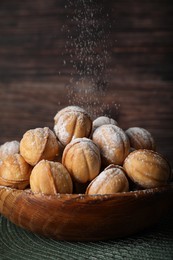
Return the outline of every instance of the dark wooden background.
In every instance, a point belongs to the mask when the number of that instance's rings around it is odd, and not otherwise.
[[[100,84],[93,94],[89,92],[88,102],[93,103],[95,96],[97,101],[93,109],[99,113],[101,104],[105,104],[101,111],[117,119],[121,127],[125,129],[131,126],[140,126],[148,129],[156,139],[158,151],[167,156],[173,166],[173,62],[173,46],[172,42],[173,28],[173,1],[162,0],[140,0],[136,1],[130,0],[88,1],[76,0],[0,0],[0,143],[15,139],[20,140],[24,132],[31,128],[46,126],[53,127],[53,117],[59,109],[70,104],[69,99],[75,102],[75,98],[69,96],[67,85],[71,86],[73,95],[81,95],[77,89],[73,89],[71,81],[80,80],[79,70],[84,76],[85,72],[80,66],[79,56],[76,52],[78,47],[69,45],[70,37],[74,35],[72,42],[80,33],[76,28],[84,22],[85,15],[90,23],[92,7],[94,9],[95,29],[91,28],[95,37],[90,39],[95,45],[94,54],[100,55],[99,63],[106,61],[106,66],[96,73],[100,76]],[[106,46],[107,58],[102,56],[102,40],[107,40]],[[88,13],[82,12],[83,4]],[[70,64],[70,55],[73,55],[73,62]],[[97,67],[95,59],[91,65]],[[81,8],[81,14],[79,18],[78,8]],[[87,104],[83,101],[83,106],[87,109]],[[78,66],[78,70],[74,69],[74,64]],[[73,20],[78,15],[79,21]],[[101,34],[97,37],[100,29]]]

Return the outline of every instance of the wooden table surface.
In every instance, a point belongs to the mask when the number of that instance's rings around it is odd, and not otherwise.
[[[25,131],[31,128],[46,126],[53,127],[53,118],[58,110],[70,104],[80,105],[89,110],[93,118],[104,113],[118,120],[120,126],[125,129],[131,126],[140,126],[150,130],[157,142],[158,151],[165,155],[173,165],[173,76],[173,46],[172,42],[173,28],[173,2],[156,0],[145,1],[119,0],[102,1],[42,0],[27,1],[15,0],[0,0],[0,143],[15,139],[20,140]]]

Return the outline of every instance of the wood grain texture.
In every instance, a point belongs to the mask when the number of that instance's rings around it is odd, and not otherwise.
[[[44,195],[40,193],[33,193],[29,191],[24,191],[0,186],[0,213],[6,217],[12,222],[21,227],[31,231],[34,233],[61,240],[82,241],[92,241],[112,239],[131,235],[151,226],[159,222],[161,218],[169,212],[173,205],[173,185],[166,185],[168,186],[151,189],[132,192],[128,192],[106,195],[93,195],[70,194]]]
[[[68,86],[73,75],[74,80],[79,76],[70,63],[70,57],[65,46],[69,39],[68,28],[71,36],[76,35],[76,22],[72,21],[77,7],[69,6],[69,2],[79,4],[81,9],[81,1],[34,0],[29,1],[11,0],[0,0],[0,124],[1,128],[0,135],[0,143],[13,139],[20,140],[24,132],[29,129],[40,126],[46,126],[53,127],[53,117],[59,109],[69,104]],[[167,0],[163,1],[156,0],[135,2],[131,0],[103,1],[95,1],[104,12],[98,12],[98,16],[95,18],[99,25],[106,31],[107,26],[103,21],[108,13],[111,26],[107,38],[110,43],[108,51],[109,57],[105,71],[107,86],[105,93],[101,95],[98,106],[103,103],[108,104],[109,109],[104,108],[104,113],[108,114],[118,120],[119,124],[125,129],[131,126],[140,126],[148,129],[152,133],[156,140],[159,152],[163,153],[173,165],[173,89],[173,66],[172,62],[173,54],[172,36],[173,32],[173,3]],[[100,43],[96,41],[98,49],[95,53],[101,54]],[[76,50],[71,48],[70,53],[75,54]],[[97,90],[94,97],[100,94]],[[79,62],[76,57],[75,64]],[[87,103],[82,105],[87,108]],[[114,105],[118,104],[118,110]]]

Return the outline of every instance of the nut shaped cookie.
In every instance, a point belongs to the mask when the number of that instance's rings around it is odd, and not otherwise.
[[[92,129],[92,121],[90,117],[87,112],[83,109],[77,106],[68,106],[57,113],[54,118],[54,129],[55,133],[58,138],[58,139],[64,146],[66,145],[74,139],[76,138],[89,137],[90,134]]]
[[[129,191],[129,185],[128,180],[125,174],[125,172],[121,166],[114,165],[110,165],[101,172],[89,185],[86,190],[86,194],[112,194],[120,192],[125,192]]]
[[[15,140],[13,141],[6,142],[0,146],[0,160],[2,160],[9,156],[10,155],[14,154],[19,153],[19,147],[20,145],[18,141]]]
[[[29,180],[31,172],[31,167],[23,158],[20,154],[12,154],[14,155],[10,155],[3,160],[0,165],[0,185],[4,185],[10,187],[19,189],[23,189],[29,185]]]
[[[127,156],[129,154],[130,148],[130,144],[128,138],[123,130],[117,126],[109,124],[110,125],[103,125],[99,127],[94,131],[92,139],[97,145],[100,148],[102,160],[103,165],[108,166],[109,164],[122,165],[124,160]]]
[[[101,165],[100,151],[99,150],[95,143],[91,140],[87,138],[78,138],[76,139],[75,139],[66,146],[63,153],[62,160],[63,165],[65,166],[71,175],[73,180],[79,183],[85,183],[95,178],[99,173]]]
[[[130,146],[135,149],[144,149],[155,150],[155,142],[150,132],[147,130],[143,128],[139,127],[132,127],[128,129],[125,132],[128,137],[130,142]]]
[[[167,184],[171,177],[171,171],[170,166],[167,161],[167,160],[163,158],[160,154],[151,150],[141,149],[140,149],[132,152],[131,152],[125,160],[123,166],[127,174],[132,181],[137,184],[143,188],[152,188],[162,186],[166,184]]]
[[[72,192],[73,186],[72,182],[71,177],[67,170],[61,163],[45,160],[41,160],[33,169],[31,173],[30,179],[30,183],[31,189],[32,191],[37,193],[40,192],[44,194],[51,195],[59,193],[63,194],[68,193],[66,194],[71,194]]]
[[[118,125],[117,121],[112,118],[110,118],[106,116],[99,116],[101,117],[97,117],[93,122],[93,132],[97,129],[95,128],[101,127],[99,126],[110,124],[115,125],[119,126]]]
[[[45,128],[38,128],[29,130],[24,134],[22,139],[20,143],[20,152],[21,154],[28,163],[33,166],[37,164],[39,161],[43,159],[52,160],[59,154],[59,145],[55,135],[48,127],[43,127]]]

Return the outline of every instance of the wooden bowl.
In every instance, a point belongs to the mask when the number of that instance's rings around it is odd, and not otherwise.
[[[158,188],[114,194],[114,195],[74,195],[60,194],[51,196],[40,194],[35,194],[28,190],[18,190],[0,186],[0,212],[12,222],[19,226],[35,233],[61,240],[78,241],[90,241],[112,239],[119,237],[127,236],[142,230],[154,224],[158,223],[160,219],[164,216],[173,205],[173,184],[171,184],[166,186]]]

